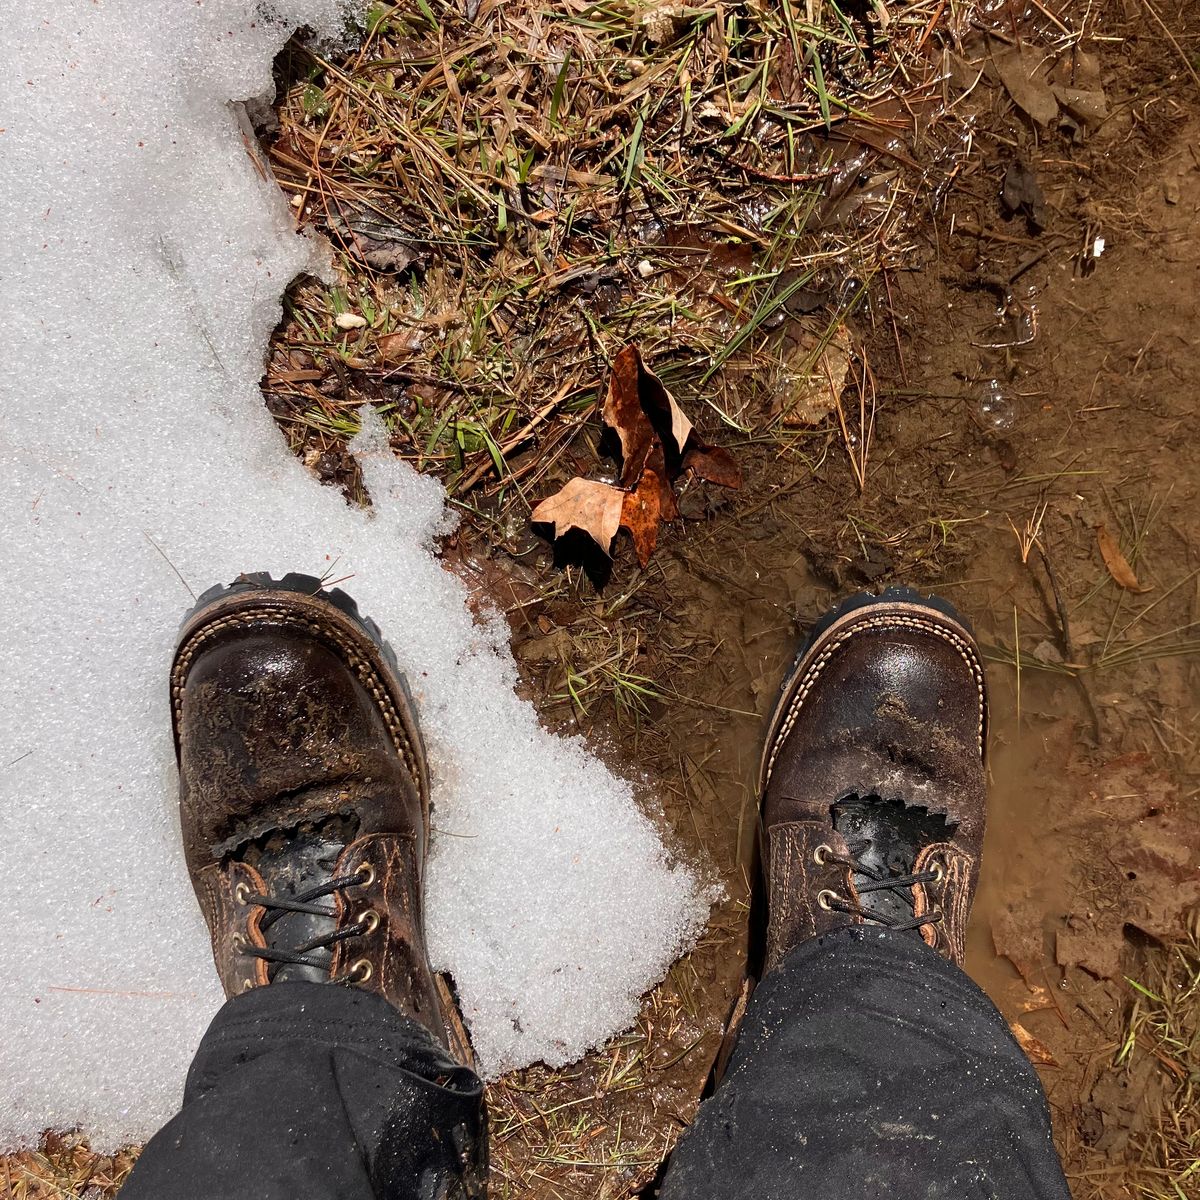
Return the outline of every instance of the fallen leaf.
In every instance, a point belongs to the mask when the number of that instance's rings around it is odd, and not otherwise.
[[[643,364],[637,345],[629,344],[614,357],[603,409],[604,422],[619,436],[622,457],[621,488],[576,477],[558,492],[540,503],[531,515],[532,523],[553,524],[555,539],[571,529],[582,529],[608,554],[618,529],[625,528],[630,533],[639,562],[645,567],[655,548],[660,524],[678,519],[680,511],[672,482],[685,470],[699,478],[730,488],[740,487],[743,476],[729,451],[707,444],[696,433],[691,422],[659,378]]]
[[[425,332],[418,326],[412,326],[403,330],[380,336],[377,340],[376,345],[381,359],[386,363],[394,363],[402,361],[420,350],[425,342]]]
[[[669,439],[675,462],[681,457],[692,428],[690,421],[657,376],[644,365],[637,347],[631,343],[615,356],[602,414],[605,422],[617,432],[622,452],[622,485],[628,488],[634,487],[646,466],[655,440]]]
[[[661,513],[661,480],[654,470],[647,468],[636,491],[625,494],[619,524],[630,532],[639,562],[643,567],[647,565],[656,545]]]
[[[676,455],[681,456],[693,429],[692,423],[655,373],[642,364],[639,356],[643,405],[647,410],[651,420],[661,434],[669,432]]]
[[[635,346],[631,345],[624,348],[614,359],[602,414],[604,422],[616,431],[621,445],[622,461],[621,483],[627,487],[635,485],[644,469],[655,439],[654,430],[642,406],[639,383],[642,369],[640,355]]]
[[[1059,1066],[1052,1052],[1043,1042],[1028,1031],[1021,1023],[1013,1021],[1009,1023],[1011,1030],[1021,1048],[1032,1063],[1038,1066]]]
[[[701,479],[732,489],[740,488],[742,481],[742,473],[735,460],[728,450],[703,443],[697,440],[688,450],[683,459],[683,467]]]
[[[998,77],[1015,104],[1038,124],[1048,127],[1058,115],[1058,101],[1046,78],[1048,71],[1043,56],[1024,46],[1016,46],[992,55],[992,62]]]
[[[656,481],[659,499],[659,520],[668,522],[677,519],[679,515],[678,506],[670,477],[667,470],[663,446],[656,440],[646,464],[646,474],[653,473]]]
[[[414,265],[421,265],[423,253],[416,248],[412,231],[369,212],[351,214],[348,219],[343,219],[339,213],[330,218],[330,229],[340,237],[344,244],[364,262],[375,270],[399,273]]]
[[[1046,224],[1045,197],[1035,173],[1022,159],[1013,159],[1006,171],[1001,190],[1001,202],[1011,214],[1021,213],[1025,216],[1033,232],[1040,232]]]
[[[665,45],[674,39],[679,25],[685,17],[685,6],[673,4],[663,4],[644,12],[641,19],[648,43],[652,46]]]
[[[1143,593],[1152,589],[1141,585],[1133,569],[1119,547],[1118,543],[1103,523],[1096,527],[1098,545],[1102,558],[1112,578],[1120,587],[1135,593]]]
[[[1029,987],[1036,987],[1044,961],[1043,936],[1040,924],[1030,920],[1027,912],[1023,909],[1014,910],[1009,906],[993,914],[990,923],[993,946],[997,955],[1008,959],[1018,971]]]
[[[558,492],[539,503],[531,515],[531,523],[553,525],[556,540],[572,529],[579,529],[589,535],[606,554],[610,552],[612,542],[620,526],[626,493],[608,484],[576,477],[572,479]]]
[[[818,424],[835,408],[845,386],[851,359],[850,335],[845,325],[840,325],[828,340],[810,369],[791,373],[785,367],[781,372],[781,383],[775,403],[783,424],[790,427],[802,427]],[[799,355],[806,360],[812,354],[811,341],[792,356],[793,363]]]
[[[1077,88],[1055,86],[1053,91],[1062,108],[1079,122],[1093,128],[1103,123],[1109,115],[1109,110],[1106,96],[1103,91],[1090,91]]]

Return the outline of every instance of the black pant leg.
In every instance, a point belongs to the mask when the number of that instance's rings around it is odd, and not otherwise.
[[[347,987],[310,983],[278,983],[233,998],[220,1010],[203,1039],[188,1075],[182,1109],[147,1145],[121,1193],[122,1200],[370,1200],[411,1200],[484,1195],[486,1132],[482,1085],[473,1072],[454,1063],[423,1027],[399,1013],[382,998]]]
[[[661,1189],[663,1200],[783,1200],[863,1200],[878,1197],[890,1200],[1071,1200],[1052,1140],[1048,1105],[1036,1074],[993,1004],[966,975],[911,935],[860,926],[807,942],[792,952],[757,988],[747,1010],[725,1078],[678,1146]]]

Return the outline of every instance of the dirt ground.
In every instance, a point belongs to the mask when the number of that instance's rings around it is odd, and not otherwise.
[[[974,623],[989,660],[992,712],[990,821],[967,967],[1000,1007],[1039,1068],[1054,1111],[1056,1135],[1076,1200],[1200,1196],[1200,1131],[1194,1101],[1200,1075],[1200,945],[1189,915],[1200,902],[1200,665],[1199,350],[1200,206],[1200,16],[1175,3],[1089,6],[1088,38],[1061,40],[1039,4],[1035,38],[1079,92],[1103,91],[1108,111],[1031,122],[987,60],[995,45],[947,61],[949,106],[930,133],[922,113],[897,115],[882,154],[925,179],[876,279],[859,289],[854,258],[826,264],[812,286],[840,315],[855,353],[837,408],[804,425],[769,419],[796,390],[793,345],[809,346],[818,308],[785,309],[742,376],[736,422],[723,422],[683,384],[676,392],[709,439],[733,452],[745,478],[738,491],[681,481],[681,520],[666,526],[646,568],[622,533],[602,584],[528,525],[529,506],[598,461],[599,419],[585,395],[566,421],[555,415],[526,451],[537,487],[504,508],[473,461],[454,465],[468,517],[445,559],[508,612],[525,691],[552,726],[586,732],[599,754],[636,773],[676,848],[725,889],[701,943],[646,1000],[638,1027],[570,1069],[521,1071],[491,1087],[494,1196],[617,1197],[652,1188],[661,1163],[694,1111],[741,988],[755,878],[759,738],[784,669],[806,627],[841,594],[901,581],[944,594]],[[7,1159],[0,1182],[13,1197],[111,1194],[131,1159],[101,1160],[52,1138],[44,1153]],[[304,426],[280,393],[278,357],[267,399],[313,468],[354,494],[337,430]],[[698,295],[697,279],[753,270],[754,257],[712,247],[688,227],[658,231],[679,253],[679,290]],[[837,205],[877,202],[880,170],[848,152]],[[319,359],[287,361],[292,375],[321,374]],[[324,395],[350,402],[344,366]],[[1006,38],[1008,6],[983,5]],[[285,327],[276,351],[293,353]]]
[[[1194,1147],[1170,1178],[1138,1170],[1183,1069],[1173,1060],[1121,1057],[1137,981],[1161,944],[1182,937],[1184,914],[1200,897],[1196,699],[1197,558],[1198,226],[1197,95],[1173,81],[1159,45],[1099,50],[1114,117],[1083,144],[1033,136],[999,89],[979,88],[972,105],[974,145],[943,212],[916,236],[909,268],[890,274],[888,294],[858,319],[879,390],[865,489],[859,493],[835,429],[800,446],[741,446],[747,486],[671,538],[643,576],[626,548],[601,599],[545,605],[515,643],[536,695],[565,691],[563,648],[607,633],[638,645],[626,668],[646,678],[659,696],[642,722],[590,710],[584,724],[642,766],[685,850],[710,862],[728,890],[702,947],[671,974],[691,1019],[671,1043],[705,1073],[743,961],[755,831],[754,780],[762,725],[798,636],[835,597],[850,589],[907,580],[943,593],[973,620],[989,655],[993,710],[991,821],[967,964],[1038,1059],[1076,1197],[1200,1193]],[[1013,160],[1030,166],[1045,193],[1044,228],[1037,232],[998,201]],[[1105,564],[1100,537],[1116,539],[1137,579],[1123,589]],[[683,1125],[691,1104],[655,1093]],[[593,1176],[578,1178],[578,1194],[604,1194]],[[536,1121],[516,1135],[535,1140],[545,1132]]]
[[[522,606],[514,644],[536,697],[564,696],[569,675],[586,673],[595,641],[656,694],[640,722],[610,702],[572,714],[619,761],[636,761],[686,853],[709,863],[727,890],[704,941],[653,1000],[686,1017],[675,1034],[650,1038],[674,1079],[705,1076],[744,963],[756,826],[755,775],[764,720],[799,637],[816,616],[845,591],[906,581],[944,594],[973,620],[992,664],[991,819],[967,967],[998,1004],[1038,1065],[1053,1106],[1059,1145],[1076,1197],[1200,1195],[1194,1108],[1187,1127],[1196,1043],[1174,1057],[1146,1038],[1126,1044],[1140,993],[1200,897],[1200,805],[1197,798],[1198,415],[1197,285],[1200,281],[1199,94],[1156,38],[1139,39],[1122,24],[1120,40],[1094,42],[1113,115],[1090,137],[1036,136],[1000,88],[981,82],[960,114],[973,140],[943,211],[914,231],[910,260],[853,320],[876,379],[874,432],[861,491],[835,425],[790,444],[737,444],[748,482],[733,496],[707,494],[642,573],[625,545],[600,596],[581,584],[568,599]],[[683,1127],[695,1093],[663,1083],[621,1105],[604,1096],[590,1109],[595,1141],[646,1104]],[[1040,229],[1000,201],[1012,162],[1028,165],[1045,195]],[[570,1181],[557,1174],[552,1191],[581,1196],[619,1193],[594,1153]],[[501,1163],[514,1139],[535,1155],[548,1127],[531,1109],[527,1124],[498,1130]],[[1114,540],[1133,574],[1121,587]],[[544,700],[550,718],[566,719],[567,703]],[[1164,1123],[1180,1137],[1167,1154]],[[567,1088],[592,1088],[586,1072]]]

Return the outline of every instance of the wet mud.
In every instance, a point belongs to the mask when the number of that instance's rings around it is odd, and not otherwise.
[[[756,879],[757,771],[763,729],[786,666],[810,624],[842,594],[899,581],[943,594],[973,622],[988,659],[992,707],[990,824],[969,940],[968,971],[993,997],[1042,1073],[1076,1197],[1123,1195],[1122,1155],[1153,1118],[1154,1087],[1135,1097],[1112,1073],[1136,979],[1148,954],[1181,934],[1188,911],[1200,901],[1197,711],[1200,585],[1197,447],[1200,350],[1196,341],[1200,248],[1200,125],[1166,87],[1152,95],[1120,65],[1107,79],[1115,120],[1082,145],[1040,144],[997,97],[980,96],[971,119],[976,150],[936,218],[915,241],[909,263],[853,318],[877,380],[876,411],[863,488],[849,467],[846,440],[835,427],[736,448],[748,482],[739,494],[697,494],[644,573],[625,549],[600,594],[568,573],[560,597],[515,606],[515,649],[548,722],[587,731],[603,754],[637,773],[683,853],[724,887],[704,941],[649,1000],[635,1044],[657,1062],[652,1085],[620,1102],[600,1088],[587,1100],[598,1146],[646,1113],[647,1146],[666,1147],[688,1119],[741,990]],[[620,680],[582,705],[572,701],[567,681],[596,654],[599,641],[650,694],[622,708]],[[579,1195],[618,1194],[653,1177],[649,1148],[645,1164],[622,1175],[582,1169],[573,1177]],[[1037,185],[1038,218],[1003,198],[1017,161]]]

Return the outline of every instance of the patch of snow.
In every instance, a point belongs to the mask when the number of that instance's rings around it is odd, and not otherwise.
[[[669,860],[656,829],[637,809],[632,790],[575,742],[549,736],[512,690],[517,677],[502,620],[474,623],[462,583],[438,566],[430,542],[446,519],[442,488],[395,459],[376,420],[355,441],[375,510],[356,512],[299,466],[264,407],[257,385],[283,289],[297,273],[325,270],[317,245],[297,232],[287,198],[251,162],[236,104],[270,90],[272,58],[296,24],[336,34],[341,17],[334,0],[149,5],[134,0],[7,7],[0,91],[0,519],[6,566],[0,592],[4,639],[0,691],[0,912],[0,1145],[26,1143],[47,1127],[80,1127],[102,1147],[149,1136],[175,1111],[192,1051],[222,999],[180,849],[166,679],[176,627],[194,592],[248,570],[354,576],[345,586],[386,631],[417,695],[433,766],[436,838],[428,879],[429,937],[437,965],[452,970],[487,1074],[539,1059],[560,1065],[632,1022],[640,996],[698,934],[708,907],[692,871]]]

